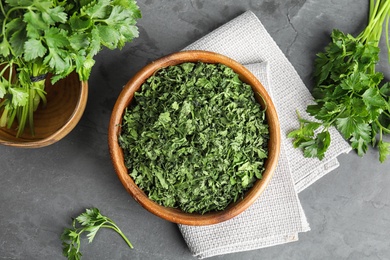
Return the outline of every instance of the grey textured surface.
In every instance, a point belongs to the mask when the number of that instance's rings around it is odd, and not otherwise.
[[[115,174],[109,156],[107,144],[107,128],[111,110],[122,86],[142,67],[156,58],[177,51],[247,10],[252,10],[259,18],[295,68],[310,90],[312,84],[311,77],[314,55],[327,44],[330,31],[335,28],[354,34],[359,33],[366,23],[369,1],[359,0],[332,1],[328,0],[289,1],[219,0],[208,1],[152,0],[138,1],[144,17],[139,21],[140,37],[120,51],[103,50],[99,55],[89,82],[90,92],[86,110],[80,123],[65,139],[48,147],[29,150],[0,146],[0,259],[63,259],[59,237],[64,227],[69,226],[72,218],[91,206],[99,207],[103,214],[109,215],[129,237],[136,248],[130,250],[117,234],[108,230],[102,230],[91,245],[83,241],[82,250],[85,259],[193,259],[176,225],[162,220],[147,212],[127,194]],[[353,152],[339,157],[340,167],[321,179],[299,194],[312,231],[300,234],[300,241],[264,249],[215,257],[211,259],[390,259],[390,169],[390,161],[380,165],[376,151],[372,149],[362,159]],[[382,55],[381,69],[389,80],[387,57]]]

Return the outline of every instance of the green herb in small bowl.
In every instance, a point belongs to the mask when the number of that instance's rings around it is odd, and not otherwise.
[[[119,97],[112,114],[109,130],[109,145],[115,169],[125,187],[141,205],[153,213],[163,218],[176,223],[194,225],[204,225],[217,223],[234,217],[251,205],[260,195],[268,183],[277,164],[280,142],[279,124],[273,103],[260,82],[240,64],[220,54],[202,51],[187,51],[173,54],[156,61],[142,69],[126,86]]]
[[[141,18],[141,12],[135,0],[106,0],[102,1],[88,0],[77,1],[73,0],[64,1],[50,0],[7,0],[0,3],[0,143],[13,146],[32,147],[41,147],[57,141],[68,133],[78,122],[84,110],[87,94],[87,82],[95,62],[95,57],[104,47],[110,49],[121,49],[126,44],[138,36],[137,20]],[[70,96],[70,102],[81,102],[80,106],[68,106],[64,107],[60,104],[49,104],[58,102],[64,97]],[[69,92],[67,85],[75,84],[84,90],[80,99],[78,93]],[[64,85],[65,90],[51,95],[48,89],[53,85],[57,89]],[[78,78],[74,84],[73,74],[77,74]],[[73,117],[73,110],[78,116]],[[44,112],[48,115],[40,116]]]

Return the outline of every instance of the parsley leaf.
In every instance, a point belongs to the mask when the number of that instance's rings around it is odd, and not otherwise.
[[[36,39],[31,39],[25,42],[24,48],[29,51],[27,51],[24,53],[24,57],[26,60],[27,61],[33,60],[40,57],[43,57],[47,51],[47,48],[43,45],[41,41]]]
[[[24,106],[27,102],[28,94],[26,90],[22,88],[17,88],[11,87],[7,89],[12,96],[12,105],[15,106]]]

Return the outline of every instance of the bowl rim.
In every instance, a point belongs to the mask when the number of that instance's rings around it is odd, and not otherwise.
[[[234,60],[224,55],[214,52],[199,50],[186,50],[169,54],[148,64],[140,70],[129,80],[120,93],[113,108],[108,129],[108,142],[111,159],[116,173],[122,184],[130,195],[144,208],[157,216],[174,223],[188,225],[199,226],[215,224],[228,220],[240,214],[256,201],[263,192],[270,181],[273,175],[277,165],[280,152],[280,145],[281,141],[280,132],[280,126],[276,110],[271,98],[265,88],[255,76],[246,68],[241,64]],[[135,93],[146,80],[157,70],[161,68],[186,62],[197,62],[199,61],[210,63],[222,63],[232,68],[236,73],[241,74],[252,87],[257,86],[263,101],[266,102],[266,112],[267,122],[272,133],[271,137],[273,144],[269,149],[269,155],[265,165],[266,169],[263,174],[263,178],[255,182],[254,186],[247,191],[243,199],[231,204],[223,211],[211,212],[203,214],[193,213],[186,213],[180,210],[165,207],[151,200],[134,182],[129,174],[124,162],[124,156],[123,151],[118,142],[118,136],[121,130],[121,125],[124,111],[129,104]]]

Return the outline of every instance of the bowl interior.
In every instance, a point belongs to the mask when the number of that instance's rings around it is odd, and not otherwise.
[[[109,124],[108,141],[113,165],[118,176],[125,188],[133,197],[137,201],[146,209],[156,215],[162,218],[175,223],[189,225],[206,225],[215,224],[229,219],[239,214],[249,207],[261,194],[269,182],[276,167],[279,155],[280,147],[280,127],[276,111],[271,99],[267,92],[254,75],[248,71],[245,67],[233,60],[225,56],[215,53],[204,51],[184,51],[169,55],[149,64],[137,73],[126,85],[120,94],[114,107]],[[135,92],[140,88],[144,81],[160,68],[179,64],[185,62],[199,62],[199,61],[207,63],[220,63],[226,65],[231,68],[240,75],[241,80],[251,85],[255,93],[261,94],[256,96],[258,102],[264,107],[266,107],[266,116],[269,127],[270,135],[270,139],[268,143],[269,155],[265,165],[266,169],[261,180],[257,180],[252,188],[247,191],[243,199],[229,205],[225,210],[216,212],[210,212],[202,215],[195,213],[187,213],[177,209],[164,207],[150,200],[144,192],[137,186],[129,175],[124,163],[124,157],[123,152],[118,143],[118,136],[120,133],[123,114],[125,110],[130,104]]]
[[[35,148],[49,145],[60,140],[74,128],[80,119],[85,109],[88,93],[88,83],[79,81],[78,74],[74,73],[52,85],[49,78],[46,81],[45,91],[47,92],[47,103],[45,107],[41,106],[34,112],[34,128],[35,134],[33,137],[27,123],[24,133],[17,138],[16,135],[17,131],[16,129],[17,125],[15,122],[11,129],[4,128],[0,128],[0,143],[6,145],[20,147]]]

